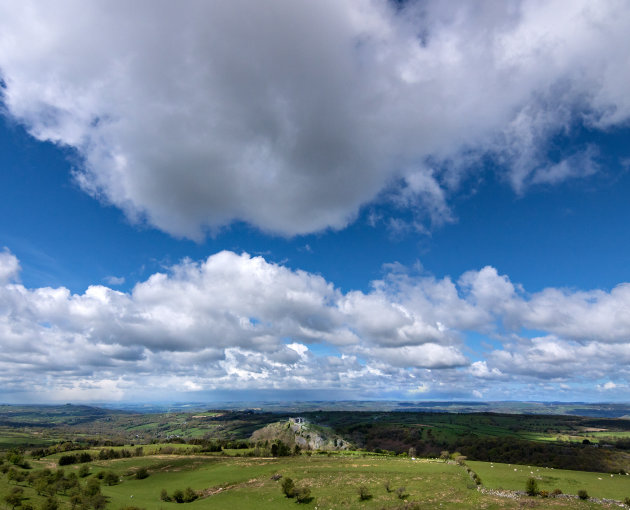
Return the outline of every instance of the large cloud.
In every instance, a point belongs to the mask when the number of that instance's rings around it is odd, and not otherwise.
[[[0,256],[4,279],[0,289],[0,383],[5,395],[21,391],[59,398],[152,397],[167,389],[177,392],[240,390],[280,390],[344,392],[346,396],[400,396],[409,391],[440,397],[506,391],[520,384],[579,383],[621,392],[629,381],[630,335],[627,283],[609,291],[574,291],[550,289],[531,295],[491,267],[465,273],[457,282],[420,275],[398,265],[389,266],[382,280],[374,281],[369,292],[351,291],[344,293],[320,276],[267,262],[263,258],[223,251],[198,262],[186,260],[135,285],[131,293],[120,292],[101,285],[90,286],[83,294],[72,294],[67,288],[27,288],[18,282],[19,261],[6,250]],[[466,338],[470,332],[486,336],[487,347]],[[544,333],[531,339],[527,335],[534,328]]]
[[[5,109],[36,137],[75,148],[85,160],[75,174],[84,189],[125,210],[128,215],[178,236],[200,238],[204,232],[241,219],[265,230],[289,235],[345,226],[364,205],[393,183],[402,183],[397,203],[427,212],[436,223],[452,218],[446,200],[477,158],[488,153],[500,160],[514,189],[520,192],[531,184],[556,182],[597,172],[597,147],[583,148],[548,163],[546,145],[551,136],[569,131],[576,121],[600,130],[627,122],[630,112],[627,84],[630,80],[629,8],[625,2],[604,1],[408,2],[405,7],[381,0],[320,1],[140,2],[68,0],[61,2],[3,2],[0,6],[0,65]]]

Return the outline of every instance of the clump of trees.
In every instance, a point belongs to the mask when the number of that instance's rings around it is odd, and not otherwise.
[[[166,502],[187,503],[193,502],[199,498],[199,494],[188,486],[185,490],[177,489],[170,495],[168,493],[165,489],[162,489],[160,496],[161,500]]]
[[[87,452],[82,452],[78,455],[74,454],[62,455],[59,459],[58,463],[60,467],[61,466],[70,465],[78,463],[87,463],[93,460],[92,456]]]
[[[20,467],[24,469],[31,469],[31,465],[29,463],[24,457],[23,453],[16,449],[12,449],[7,453],[5,457],[7,462],[11,465]]]

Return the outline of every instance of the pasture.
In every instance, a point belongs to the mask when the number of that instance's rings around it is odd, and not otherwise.
[[[545,490],[551,493],[556,487],[566,494],[577,494],[579,490],[586,490],[591,497],[602,498],[609,498],[623,501],[625,497],[630,497],[630,475],[625,475],[566,470],[523,465],[468,461],[467,463],[480,477],[485,487],[493,489],[524,490],[528,478],[533,477],[537,482],[539,490]]]
[[[81,480],[82,485],[102,471],[115,473],[120,483],[113,485],[101,484],[102,492],[108,498],[107,509],[118,510],[127,506],[134,506],[148,510],[200,509],[280,509],[284,508],[333,509],[360,509],[405,508],[405,503],[418,502],[421,508],[460,509],[485,508],[489,509],[522,508],[523,502],[534,501],[539,505],[543,504],[540,498],[533,500],[524,496],[518,500],[480,493],[463,466],[436,460],[357,454],[334,455],[318,454],[278,458],[258,458],[203,455],[160,454],[156,449],[155,454],[138,457],[95,461],[88,463],[90,474]],[[630,477],[608,476],[601,474],[504,465],[470,461],[469,466],[480,475],[486,487],[522,490],[531,471],[538,477],[540,489],[560,488],[566,493],[574,493],[585,488],[591,496],[621,499],[629,494]],[[38,509],[44,498],[25,482],[19,483],[9,482],[6,475],[0,475],[0,498],[16,485],[22,487],[28,502]],[[301,505],[281,492],[282,479],[291,477],[298,486],[309,486],[312,498]],[[595,502],[570,499],[549,499],[544,501],[544,508],[604,508]],[[189,487],[201,496],[196,501],[181,504],[163,501],[160,496],[163,489],[170,495]],[[44,467],[55,469],[54,458],[33,461],[33,471]],[[57,493],[60,510],[70,509],[69,496]],[[141,468],[147,468],[149,477],[137,480],[135,473]],[[363,485],[369,497],[361,501],[358,490]],[[79,464],[65,467],[65,473],[78,472]]]

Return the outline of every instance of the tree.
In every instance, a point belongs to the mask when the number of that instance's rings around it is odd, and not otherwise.
[[[83,452],[79,455],[78,460],[79,463],[84,463],[91,462],[92,460],[92,456],[87,452]]]
[[[288,478],[284,478],[281,484],[282,490],[286,497],[291,498],[295,497],[295,485],[292,479],[287,477]]]
[[[48,497],[44,502],[41,507],[41,510],[58,510],[58,502],[55,498],[51,497]]]
[[[539,492],[537,482],[535,478],[531,477],[527,480],[526,485],[526,493],[530,496],[534,496],[538,495]]]
[[[69,465],[73,464],[77,462],[77,457],[74,455],[64,455],[59,458],[58,465],[61,466]]]
[[[86,486],[85,491],[84,491],[87,496],[93,496],[101,493],[100,481],[96,478],[90,478],[87,483]]]
[[[105,474],[104,478],[104,482],[109,486],[115,485],[119,483],[119,479],[117,475],[114,473],[110,471]]]
[[[4,498],[5,502],[13,509],[17,506],[20,506],[23,499],[24,499],[23,494],[23,489],[18,487],[14,487]]]

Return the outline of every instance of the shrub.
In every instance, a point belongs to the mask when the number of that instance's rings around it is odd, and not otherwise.
[[[357,490],[358,491],[359,499],[362,501],[368,500],[372,498],[372,495],[366,485],[360,485]]]
[[[194,501],[198,498],[198,494],[190,487],[187,487],[184,492],[183,501],[187,503]]]
[[[144,479],[148,477],[149,475],[148,471],[146,467],[141,467],[136,471],[135,475],[137,479]]]
[[[551,495],[554,497],[558,496],[559,495],[563,494],[562,490],[558,488],[556,488],[552,491]]]
[[[85,494],[88,496],[93,496],[99,494],[100,494],[101,490],[100,483],[97,478],[90,478],[87,482],[85,489]]]
[[[184,494],[182,490],[178,489],[173,492],[172,498],[175,502],[179,503],[183,503],[184,501]]]
[[[406,492],[406,488],[404,487],[400,487],[396,489],[396,491],[397,497],[402,500],[409,496],[410,495]]]
[[[590,499],[589,498],[587,491],[583,489],[582,489],[578,491],[578,495],[579,499],[584,500]]]
[[[58,506],[58,502],[55,498],[51,497],[48,497],[44,502],[41,507],[41,510],[57,510],[59,505]]]
[[[302,486],[295,489],[295,497],[297,502],[300,503],[305,503],[310,501],[311,499],[311,492],[309,487],[305,486]]]
[[[628,506],[630,506],[630,497],[626,497],[625,499],[624,497],[624,504]]]
[[[21,506],[21,503],[24,498],[24,493],[23,489],[18,487],[14,487],[4,498],[5,502],[13,508],[17,506]]]
[[[388,493],[390,493],[394,490],[391,488],[391,484],[390,480],[386,480],[384,483],[384,487],[387,492]]]
[[[282,486],[282,491],[285,495],[285,496],[289,498],[293,498],[295,495],[295,485],[292,479],[287,477],[282,481],[281,488]]]
[[[89,467],[86,465],[82,465],[79,469],[78,473],[79,477],[83,478],[87,477],[90,473]]]
[[[168,494],[166,490],[167,489],[162,489],[160,494],[160,498],[162,501],[169,502],[171,501],[171,497]]]
[[[539,492],[537,482],[535,478],[531,477],[527,479],[526,486],[526,491],[527,495],[532,496],[536,496]]]
[[[119,483],[119,479],[117,475],[110,471],[106,473],[105,474],[103,480],[109,486],[115,485]]]
[[[545,490],[540,490],[539,493],[542,498],[548,498],[549,496],[549,492]]]

